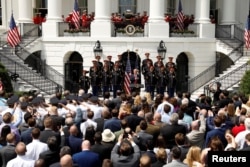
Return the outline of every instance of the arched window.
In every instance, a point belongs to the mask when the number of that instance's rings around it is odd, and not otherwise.
[[[136,5],[136,0],[119,0],[119,13],[123,13],[127,10],[131,10],[132,13],[136,13],[136,7],[137,3]]]

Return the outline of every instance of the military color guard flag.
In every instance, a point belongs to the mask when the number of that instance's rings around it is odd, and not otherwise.
[[[74,4],[74,8],[73,13],[72,20],[74,24],[76,29],[79,29],[80,27],[80,15],[79,11],[78,2],[79,1],[75,0]]]
[[[244,36],[245,40],[245,45],[247,49],[250,47],[250,16],[248,16],[246,24]]]
[[[13,16],[13,12],[11,15],[10,24],[7,36],[7,41],[10,45],[12,47],[16,47],[14,46],[18,45],[21,40],[21,38],[17,27]]]

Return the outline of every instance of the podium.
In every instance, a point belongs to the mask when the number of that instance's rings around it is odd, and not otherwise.
[[[144,88],[144,85],[142,84],[130,84],[130,88]]]

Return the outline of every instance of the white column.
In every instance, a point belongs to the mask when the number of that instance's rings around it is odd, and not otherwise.
[[[236,0],[222,0],[222,7],[221,5],[222,10],[220,10],[221,12],[221,19],[220,24],[235,24],[236,22]]]
[[[47,21],[54,21],[52,22],[56,21],[58,22],[62,21],[62,0],[50,0],[46,3],[48,3],[48,8]],[[72,4],[72,9],[73,11],[74,4]]]
[[[195,23],[210,23],[209,15],[210,9],[210,0],[196,0],[195,18]]]
[[[149,5],[149,16],[148,23],[144,25],[146,26],[144,27],[146,32],[149,37],[169,37],[169,23],[164,21],[164,13],[165,1],[161,0],[150,0]]]
[[[191,24],[189,27],[190,30],[194,30],[198,37],[203,38],[214,38],[215,36],[215,24],[212,24],[210,21],[209,15],[210,11],[210,0],[196,0],[195,9],[195,24]]]
[[[49,0],[47,1],[48,9],[48,13],[46,18],[46,22],[42,24],[42,31],[47,33],[43,33],[43,37],[55,37],[59,36],[59,22],[62,22],[62,0]],[[74,7],[74,3],[72,3],[72,11]]]
[[[150,4],[149,7],[150,5],[149,11],[150,9],[149,14],[149,18],[148,22],[164,22],[164,2],[161,0],[150,0]]]
[[[110,4],[111,6],[110,0],[95,0],[95,16],[94,20],[91,24],[91,37],[111,37],[112,32],[111,17]]]
[[[19,5],[18,6],[19,10],[18,8],[19,12],[19,20],[18,18],[19,23],[32,23],[32,17],[33,19],[32,12],[32,0],[20,0],[18,1]]]

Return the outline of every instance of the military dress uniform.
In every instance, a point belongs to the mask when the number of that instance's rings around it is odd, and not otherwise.
[[[151,96],[152,99],[154,99],[154,93],[157,81],[157,76],[154,70],[154,68],[155,67],[151,66],[149,71],[145,74],[145,84],[146,92],[149,92]]]
[[[112,72],[112,82],[113,96],[115,99],[116,95],[116,94],[118,90],[122,90],[122,89],[121,85],[122,87],[123,78],[124,78],[122,74],[122,70],[117,67],[119,66],[115,66],[113,71]]]
[[[101,84],[101,77],[100,72],[97,67],[98,66],[94,66],[90,68],[90,81],[92,89],[92,93],[94,96],[98,96],[99,89]]]
[[[176,76],[175,72],[173,68],[170,68],[170,70],[167,75],[168,75],[167,90],[169,97],[174,97],[174,94],[176,86],[176,80],[177,82],[176,77]]]
[[[86,74],[85,74],[81,76],[79,80],[79,88],[84,90],[85,93],[88,93],[88,89],[90,88],[90,79],[87,75],[86,77]]]
[[[102,83],[103,97],[105,92],[109,92],[109,90],[111,83],[111,74],[108,68],[109,67],[105,67],[101,73],[101,85]]]
[[[157,80],[157,85],[156,83],[157,87],[157,94],[162,94],[163,96],[167,85],[167,82],[168,78],[167,73],[164,67],[162,67],[158,73],[157,71],[157,78],[156,76]]]

